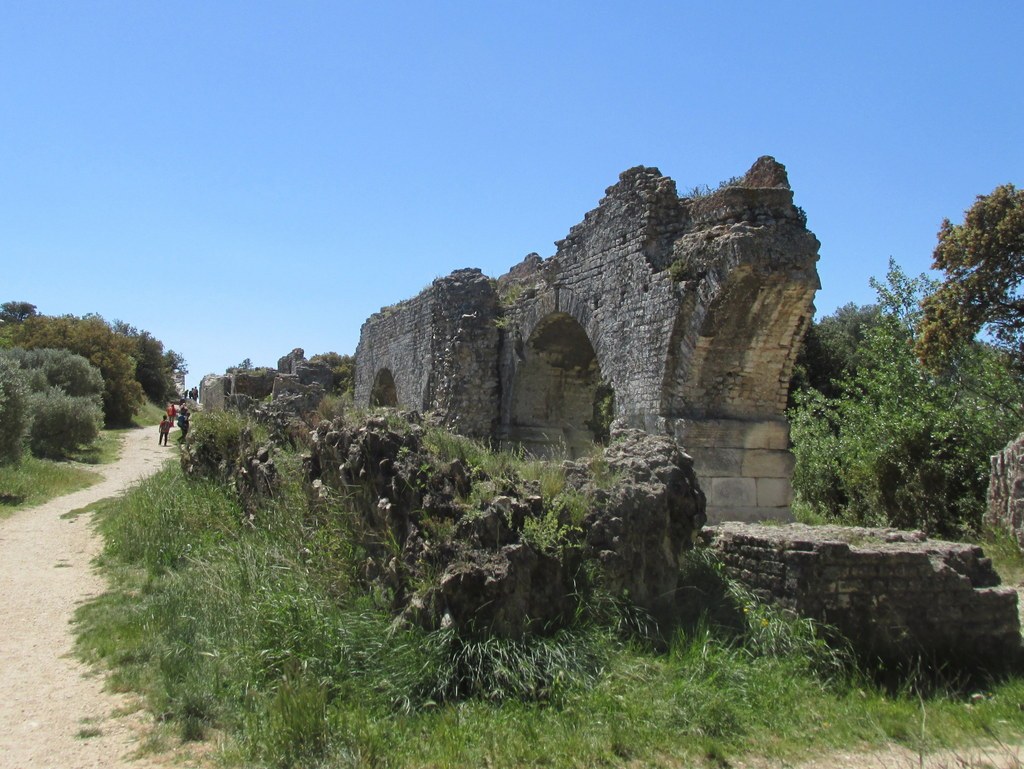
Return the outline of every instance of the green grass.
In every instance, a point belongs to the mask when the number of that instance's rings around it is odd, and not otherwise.
[[[92,444],[69,452],[64,461],[45,460],[26,455],[17,466],[5,465],[0,466],[0,519],[19,509],[36,506],[54,498],[86,488],[98,482],[101,478],[95,473],[71,463],[94,465],[108,464],[116,461],[120,453],[123,436],[126,431],[159,423],[164,410],[156,404],[146,403],[135,416],[133,428],[104,429]]]
[[[1024,583],[1024,554],[1013,536],[1007,531],[1002,529],[998,530],[987,529],[983,534],[979,543],[983,548],[986,555],[991,558],[996,569],[1005,585],[1018,585]]]
[[[36,458],[26,453],[19,465],[0,465],[0,519],[19,509],[36,506],[57,497],[86,488],[100,481],[99,474],[80,466],[109,464],[117,460],[122,446],[124,429],[104,429],[92,444],[69,453],[65,460],[52,460]]]
[[[921,696],[908,685],[904,691],[882,690],[816,639],[810,623],[794,623],[736,592],[727,595],[732,611],[698,621],[656,646],[593,622],[581,621],[554,637],[516,641],[459,639],[450,633],[397,628],[376,596],[354,595],[337,576],[352,550],[330,527],[311,532],[302,498],[292,489],[249,523],[223,483],[186,481],[177,468],[168,468],[117,499],[96,506],[106,545],[101,561],[117,587],[78,611],[80,654],[111,667],[116,688],[143,692],[150,709],[187,741],[217,733],[226,765],[259,767],[716,766],[736,763],[753,754],[787,762],[833,750],[857,750],[892,742],[917,750],[1019,738],[1024,731],[1024,679],[988,683],[978,698],[952,688]],[[483,461],[470,446],[450,444],[446,450],[471,462]],[[696,578],[703,562],[691,563]]]
[[[18,465],[0,465],[0,519],[17,510],[41,504],[53,498],[89,487],[101,480],[99,475],[84,468],[65,462],[38,459],[26,455]]]
[[[137,428],[142,427],[148,427],[159,424],[165,412],[165,405],[157,404],[147,401],[134,416],[132,420],[133,426]]]
[[[117,460],[121,448],[124,429],[103,429],[93,443],[86,447],[72,451],[67,456],[67,460],[93,465],[110,464]]]

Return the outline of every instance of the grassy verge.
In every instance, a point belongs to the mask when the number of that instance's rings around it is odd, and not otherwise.
[[[92,485],[100,480],[99,475],[84,468],[64,462],[58,462],[26,456],[21,463],[15,466],[5,465],[0,467],[0,519],[19,509],[35,506],[56,497],[82,489]]]
[[[0,519],[17,510],[41,504],[51,499],[88,487],[100,481],[100,475],[79,465],[100,465],[115,462],[119,456],[125,430],[106,429],[101,431],[96,440],[88,446],[70,452],[64,460],[57,461],[37,458],[27,454],[17,466],[6,465],[0,466]]]
[[[78,611],[79,649],[86,658],[109,665],[117,688],[142,692],[154,713],[183,740],[219,734],[217,759],[234,766],[303,767],[723,766],[753,755],[787,761],[831,750],[854,750],[894,742],[916,751],[1019,738],[1024,731],[1024,679],[993,681],[979,690],[884,691],[820,645],[809,625],[791,622],[741,598],[736,606],[748,624],[744,633],[727,632],[706,619],[656,647],[607,627],[581,623],[551,638],[522,641],[461,640],[445,633],[397,628],[378,597],[354,594],[339,568],[351,546],[326,526],[312,530],[297,488],[285,493],[250,524],[223,483],[186,481],[177,468],[168,468],[119,499],[100,504],[99,521],[107,543],[101,560],[118,587]]]
[[[135,428],[155,426],[159,424],[162,418],[165,413],[164,406],[150,402],[146,402],[134,416],[132,422]]]

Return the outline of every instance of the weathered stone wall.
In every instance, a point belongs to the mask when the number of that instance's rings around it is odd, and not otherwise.
[[[305,354],[303,348],[295,348],[289,353],[278,360],[277,367],[278,372],[284,374],[296,374],[295,370],[296,366],[305,362]]]
[[[997,529],[1005,529],[1013,535],[1020,547],[1024,550],[1024,435],[1021,435],[991,458],[991,470],[986,517],[986,523]]]
[[[255,400],[294,394],[310,395],[308,402],[317,403],[332,386],[332,372],[327,364],[306,362],[302,348],[297,348],[279,359],[277,369],[261,368],[249,371],[238,371],[222,375],[209,374],[203,377],[200,386],[200,401],[206,409],[223,409],[228,405],[232,396],[242,396]],[[311,394],[310,390],[320,390]]]
[[[931,540],[919,532],[839,527],[765,526],[730,523],[706,529],[703,536],[725,564],[726,573],[746,585],[758,598],[834,626],[853,643],[856,650],[867,657],[901,661],[922,653],[977,666],[998,666],[1017,659],[1021,645],[1016,591],[999,585],[999,577],[979,546]]]
[[[231,394],[231,380],[229,375],[220,375],[208,374],[202,378],[200,385],[200,401],[205,409],[224,409],[227,396]]]
[[[375,382],[385,371],[394,377],[397,406],[438,412],[441,420],[465,432],[523,445],[540,452],[565,449],[571,456],[584,452],[597,433],[597,403],[609,387],[614,394],[614,414],[619,424],[674,436],[693,456],[698,477],[707,492],[709,520],[789,517],[792,465],[784,412],[787,389],[799,343],[813,313],[818,244],[795,205],[783,166],[763,157],[736,183],[698,198],[679,197],[674,182],[652,168],[632,168],[557,246],[557,254],[545,260],[533,254],[497,281],[498,290],[455,291],[471,271],[440,279],[418,297],[375,314],[364,325],[356,358],[356,402],[371,402]],[[454,302],[460,314],[438,313],[437,306]],[[475,284],[488,281],[473,271]]]
[[[278,373],[275,369],[260,368],[249,371],[239,371],[231,374],[232,382],[232,388],[231,393],[235,395],[244,395],[257,401],[272,395],[274,381]]]
[[[498,418],[498,386],[497,367],[499,336],[497,295],[491,281],[477,269],[467,269],[434,281],[430,288],[413,299],[385,309],[374,315],[364,324],[356,353],[355,398],[357,403],[370,404],[375,384],[385,370],[393,378],[398,405],[424,412],[433,412],[442,423],[467,435],[491,437]]]
[[[789,424],[783,416],[768,419],[754,420],[707,418],[676,420],[673,425],[675,438],[696,460],[701,485],[709,499],[715,499],[715,509],[708,514],[716,521],[790,520],[791,482],[795,461],[789,449]]]

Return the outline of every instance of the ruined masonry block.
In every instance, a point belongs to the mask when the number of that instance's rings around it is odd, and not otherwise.
[[[724,507],[758,507],[756,480],[749,478],[711,478],[710,491],[705,490],[709,506]]]
[[[756,485],[757,506],[771,508],[775,507],[788,509],[792,501],[792,486],[788,477],[786,478],[757,478]]]
[[[991,469],[987,508],[985,519],[990,526],[1005,530],[1013,536],[1020,547],[1024,550],[1024,433],[1008,444],[1002,451],[991,457]]]
[[[743,459],[741,475],[747,477],[788,479],[792,477],[795,465],[795,457],[788,451],[757,450],[743,451]]]
[[[742,471],[745,460],[745,452],[740,449],[712,449],[702,449],[699,453],[700,476],[704,478],[717,477],[733,477],[750,474]]]
[[[920,532],[826,526],[763,526],[729,523],[704,530],[702,537],[718,555],[728,575],[743,582],[763,599],[837,629],[867,661],[909,660],[921,654],[965,668],[995,669],[1019,665],[1022,649],[1015,590],[999,586],[999,577],[979,546],[926,539]]]
[[[787,422],[778,420],[752,421],[713,419],[694,420],[676,427],[676,433],[681,443],[688,448],[704,447],[723,448],[735,448],[755,450],[787,450],[789,446],[789,427]]]

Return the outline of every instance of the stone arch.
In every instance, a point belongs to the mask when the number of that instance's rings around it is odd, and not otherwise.
[[[548,455],[564,452],[573,457],[586,453],[597,439],[607,438],[607,423],[614,411],[614,392],[602,375],[597,353],[583,325],[571,313],[554,310],[533,323],[531,332],[519,351],[520,358],[513,378],[507,434],[507,438],[535,454]]]
[[[669,416],[718,417],[749,419],[781,417],[784,413],[792,366],[811,310],[814,286],[758,275],[748,268],[735,268],[728,282],[707,306],[690,308],[684,304],[673,330],[662,396],[662,413]]]
[[[585,332],[589,342],[599,357],[603,357],[601,347],[602,343],[600,328],[587,303],[571,289],[560,285],[551,287],[539,295],[529,306],[519,323],[521,339],[529,339],[536,331],[537,327],[555,313],[566,314],[573,318]]]
[[[381,368],[375,376],[370,396],[370,406],[375,407],[398,407],[397,389],[393,375],[388,368]]]

